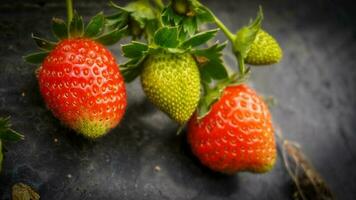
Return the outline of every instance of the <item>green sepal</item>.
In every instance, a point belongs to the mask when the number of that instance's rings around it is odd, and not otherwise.
[[[126,82],[130,82],[134,80],[137,76],[139,76],[142,70],[142,64],[146,57],[152,49],[149,48],[148,45],[140,42],[134,41],[132,41],[128,44],[122,45],[122,50],[125,57],[129,58],[129,60],[125,63],[120,66],[121,73],[123,74],[125,81]]]
[[[74,38],[83,36],[84,31],[84,27],[83,18],[80,16],[78,14],[75,10],[74,13],[74,14],[69,26],[69,33],[71,38]]]
[[[123,37],[127,35],[127,26],[121,29],[117,29],[102,35],[96,38],[95,37],[95,42],[96,41],[104,45],[112,45],[116,43]]]
[[[198,28],[198,24],[196,20],[196,18],[191,17],[189,18],[184,18],[182,23],[184,24],[183,28],[184,32],[188,34],[189,35],[194,35],[196,32]]]
[[[199,69],[201,81],[204,83],[207,83],[208,84],[212,82],[213,80],[208,70],[205,69],[201,67]]]
[[[164,25],[169,26],[176,26],[180,24],[183,19],[183,16],[176,14],[172,8],[172,5],[170,4],[163,10],[162,15],[162,21]]]
[[[203,82],[204,94],[201,98],[197,109],[198,116],[198,120],[199,120],[206,116],[211,110],[212,105],[219,100],[222,94],[226,87],[231,86],[238,85],[246,81],[250,75],[250,71],[248,71],[242,76],[236,73],[229,77],[217,82],[214,87],[210,87],[208,83]]]
[[[55,37],[59,39],[63,39],[68,38],[68,28],[64,20],[59,18],[53,18],[52,21],[52,31]]]
[[[35,42],[39,49],[46,51],[49,51],[53,49],[56,45],[56,43],[54,42],[49,41],[45,39],[38,37],[33,34],[31,36],[32,38]]]
[[[225,78],[229,75],[228,74],[223,64],[221,63],[217,60],[211,60],[201,66],[200,71],[205,74],[210,76],[211,79],[220,80]]]
[[[211,13],[206,7],[202,5],[198,2],[200,4],[195,6],[196,10],[195,8],[197,15],[196,13],[197,23],[200,24],[209,23],[213,23],[215,21],[214,17]]]
[[[222,52],[225,47],[227,43],[228,42],[225,42],[221,44],[217,43],[205,49],[197,49],[192,51],[192,53],[196,58],[198,62],[201,75],[203,81],[209,83],[214,79],[217,80],[225,79],[228,75],[228,74],[222,60]]]
[[[127,12],[117,12],[113,14],[108,16],[105,16],[105,24],[106,28],[108,31],[116,29],[120,29],[124,27],[128,24],[129,18],[129,13]]]
[[[147,55],[148,54],[145,54],[140,57],[134,58],[130,60],[126,63],[122,65],[121,64],[120,70],[122,74],[124,77],[125,82],[130,82],[137,78],[141,73],[143,68],[142,64],[145,59]]]
[[[43,52],[38,52],[29,54],[23,57],[24,60],[29,63],[34,64],[41,64],[45,58],[49,53],[50,52],[45,52],[41,51]]]
[[[251,46],[255,39],[257,34],[261,27],[261,25],[263,18],[263,14],[262,7],[260,7],[256,18],[250,25],[242,27],[236,34],[236,38],[233,45],[233,49],[234,51],[239,53],[243,57],[241,58],[246,58]]]
[[[100,12],[91,19],[88,24],[86,28],[85,29],[84,36],[87,37],[94,37],[102,33],[104,29],[105,22],[105,18],[103,12]]]
[[[183,43],[181,46],[184,48],[190,48],[202,45],[203,44],[204,44],[215,36],[218,31],[218,29],[214,29],[207,31],[198,33],[194,35]]]
[[[156,32],[154,36],[154,40],[155,44],[161,47],[166,48],[175,48],[179,45],[178,32],[178,28],[176,27],[169,27],[165,26],[156,31]]]
[[[24,138],[24,136],[17,132],[12,129],[11,130],[11,125],[9,120],[10,118],[8,117],[6,118],[0,118],[0,139],[3,140],[16,141],[23,140]]]
[[[144,52],[148,50],[148,48],[147,44],[141,43],[142,42],[132,41],[131,43],[123,45],[122,46],[123,55],[128,58],[134,58],[141,57],[144,53]]]
[[[224,88],[217,88],[219,87],[214,88],[206,87],[205,90],[205,95],[200,99],[197,111],[198,117],[197,115],[198,120],[201,119],[207,115],[210,111],[213,104],[214,103],[219,99]]]
[[[143,55],[143,56],[135,58],[132,59],[125,63],[120,66],[120,70],[124,78],[125,82],[129,83],[136,79],[141,73],[143,68],[143,65],[142,65],[147,56],[148,55]]]

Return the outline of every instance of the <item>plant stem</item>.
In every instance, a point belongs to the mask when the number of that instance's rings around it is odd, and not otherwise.
[[[214,18],[215,24],[223,31],[226,36],[230,41],[233,45],[235,40],[235,35],[224,25],[222,21],[219,20],[221,19],[219,19],[211,12]]]
[[[240,75],[244,75],[246,70],[245,67],[244,59],[243,58],[239,52],[235,50],[235,43],[236,37],[223,23],[219,18],[215,16],[215,15],[212,11],[207,8],[206,8],[209,13],[213,16],[215,24],[219,27],[228,39],[232,44],[232,46],[233,52],[238,63]]]
[[[72,0],[66,0],[67,17],[67,25],[69,26],[72,20],[73,16],[73,5]]]
[[[240,53],[236,52],[235,51],[235,55],[238,62],[239,67],[239,71],[241,75],[244,75],[246,70],[245,69],[245,65],[244,60],[241,55]]]

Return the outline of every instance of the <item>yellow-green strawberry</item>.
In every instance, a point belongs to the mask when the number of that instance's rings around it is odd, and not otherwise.
[[[255,39],[251,46],[246,58],[245,57],[245,62],[249,64],[256,65],[265,65],[277,63],[281,60],[282,56],[282,51],[277,41],[269,34],[268,33],[261,29],[257,34]]]
[[[174,120],[181,124],[185,123],[190,117],[197,107],[200,95],[200,77],[197,65],[191,54],[187,53],[180,54],[170,53],[162,50],[162,51],[149,55],[147,59],[144,63],[141,79],[142,86],[145,93],[149,100],[160,109],[169,115]]]

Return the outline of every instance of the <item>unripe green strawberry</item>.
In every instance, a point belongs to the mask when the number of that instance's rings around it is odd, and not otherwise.
[[[174,120],[181,124],[188,120],[196,108],[200,97],[200,77],[197,65],[193,57],[189,54],[175,54],[162,51],[151,55],[147,59],[144,64],[141,76],[141,81],[143,89],[150,101],[167,114]]]
[[[245,62],[249,64],[256,65],[265,65],[277,63],[281,60],[282,56],[282,51],[277,41],[269,34],[263,30],[260,30],[251,46],[246,58],[245,57]]]

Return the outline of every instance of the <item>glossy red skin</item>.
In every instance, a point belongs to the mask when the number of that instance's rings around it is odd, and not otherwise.
[[[263,99],[257,95],[255,91],[246,85],[242,84],[237,86],[230,86],[225,89],[219,101],[213,104],[211,111],[202,119],[198,122],[196,114],[190,119],[188,126],[188,138],[192,151],[200,160],[205,165],[215,171],[231,174],[241,171],[262,172],[268,171],[273,167],[276,157],[276,147],[274,137],[274,132],[269,110]]]
[[[79,123],[88,122],[95,122],[105,126],[108,130],[116,126],[120,121],[124,114],[127,105],[126,98],[126,91],[123,78],[114,57],[109,50],[102,45],[90,39],[76,38],[78,39],[70,39],[62,40],[50,53],[45,59],[38,71],[38,80],[41,93],[47,106],[60,121],[78,132],[83,132],[80,128]],[[89,135],[89,137],[97,137],[102,135]]]

